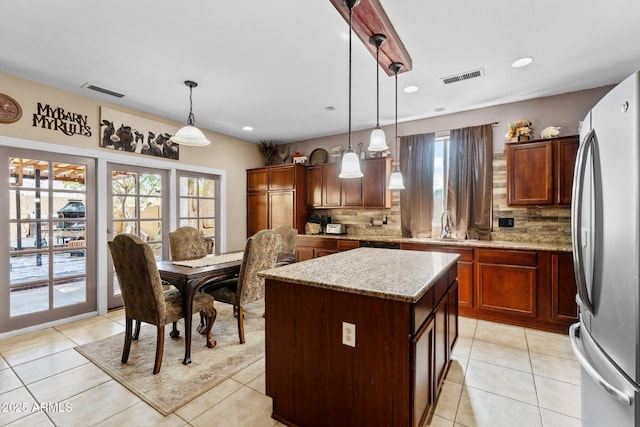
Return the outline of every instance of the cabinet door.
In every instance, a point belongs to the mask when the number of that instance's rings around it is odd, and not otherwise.
[[[296,247],[296,261],[298,262],[308,260],[314,258],[314,249],[311,247]]]
[[[280,225],[289,225],[296,228],[294,211],[295,213],[295,191],[284,191],[280,192],[269,192],[269,215],[270,219],[268,228],[274,228]]]
[[[477,308],[521,317],[537,318],[537,253],[528,251],[488,250],[478,250],[477,278],[478,292],[478,304]]]
[[[455,345],[457,341],[458,333],[458,285],[457,279],[452,285],[448,292],[449,301],[448,304],[448,348],[449,350],[448,359],[450,359],[452,353]]]
[[[339,177],[339,171],[340,163],[332,163],[324,166],[322,181],[322,193],[323,201],[322,205],[325,207],[339,207],[341,204],[341,180]]]
[[[323,187],[323,174],[324,166],[311,166],[307,168],[307,185],[306,204],[310,207],[322,207]]]
[[[342,206],[349,207],[358,207],[363,206],[363,178],[350,178],[348,179],[343,179],[341,183],[342,193],[342,198],[341,202]]]
[[[554,203],[553,183],[553,145],[551,141],[535,143],[506,144],[507,168],[507,197],[509,205],[546,205]]]
[[[555,141],[556,153],[555,169],[556,181],[556,203],[560,205],[570,205],[572,198],[572,189],[575,163],[577,155],[577,151],[579,146],[579,139],[577,138]]]
[[[247,237],[253,236],[258,231],[269,228],[268,217],[268,199],[267,192],[259,192],[257,193],[247,193]]]
[[[363,182],[362,186],[363,196],[363,206],[371,208],[391,208],[391,192],[388,187],[391,170],[391,157],[372,159],[361,162],[363,173]]]
[[[438,391],[443,383],[448,363],[449,348],[448,343],[448,335],[449,307],[448,294],[445,294],[434,310],[435,332],[435,368],[436,382],[434,398],[437,400],[438,395]]]
[[[551,283],[552,297],[552,320],[565,322],[578,320],[578,307],[575,301],[576,292],[577,292],[572,256],[571,254],[552,254],[551,258],[552,266],[552,279]]]
[[[424,420],[429,416],[433,408],[434,398],[434,345],[435,341],[434,320],[433,315],[425,321],[412,340],[412,418],[411,427],[418,427],[422,425]]]
[[[269,168],[269,190],[280,190],[295,189],[295,173],[294,164],[280,167]]]
[[[247,191],[267,191],[269,182],[268,168],[261,168],[257,169],[247,170]]]

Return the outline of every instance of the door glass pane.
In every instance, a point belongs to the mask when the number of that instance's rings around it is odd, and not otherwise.
[[[48,283],[40,283],[27,286],[13,288],[11,289],[10,308],[10,316],[15,317],[33,313],[45,311],[49,309],[49,288]]]
[[[53,306],[57,308],[64,306],[86,302],[87,296],[86,280],[83,276],[82,278],[78,278],[58,281],[54,282],[53,289]]]
[[[85,191],[86,179],[86,166],[67,163],[53,162],[54,178],[54,186],[57,188],[66,188],[81,191]],[[56,185],[58,181],[61,185]]]

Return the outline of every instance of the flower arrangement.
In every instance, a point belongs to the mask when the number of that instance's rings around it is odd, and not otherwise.
[[[267,140],[260,141],[259,149],[260,153],[264,156],[265,166],[271,166],[273,163],[273,158],[274,154],[278,151],[278,147],[276,143]]]
[[[505,136],[508,138],[514,139],[512,138],[528,137],[533,134],[533,129],[531,120],[519,120],[509,124],[509,130]]]

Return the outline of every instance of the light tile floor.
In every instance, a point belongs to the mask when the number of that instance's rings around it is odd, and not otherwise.
[[[185,426],[268,426],[281,425],[270,417],[272,401],[265,394],[265,359],[260,360],[165,418],[74,350],[75,346],[124,331],[123,309],[108,314],[1,340],[0,347],[0,425],[21,426]],[[430,425],[435,427],[484,426],[526,426],[563,427],[580,426],[580,372],[567,336],[467,318],[460,318],[460,336]],[[56,408],[38,409],[42,403],[62,403]]]

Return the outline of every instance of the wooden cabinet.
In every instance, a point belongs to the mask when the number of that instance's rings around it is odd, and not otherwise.
[[[287,164],[279,166],[267,167],[247,170],[247,236],[251,236],[262,229],[271,228],[284,224],[289,225],[297,229],[299,233],[303,233],[306,217],[305,182],[306,178],[305,169],[302,165]]]
[[[361,167],[364,177],[355,179],[339,179],[341,163],[332,163],[307,167],[307,184],[306,188],[307,194],[307,206],[311,208],[363,207],[370,208],[391,208],[391,194],[387,187],[391,171],[392,159],[388,157],[361,160]]]
[[[579,142],[578,135],[558,138],[505,144],[507,167],[507,200],[509,205],[569,205],[571,201],[571,195],[573,179],[573,173]]]
[[[450,246],[446,246],[438,244],[431,244],[406,242],[401,244],[401,249],[451,253],[455,253],[460,255],[457,265],[458,275],[457,273],[459,290],[458,295],[460,307],[471,308],[474,306],[474,250],[471,248],[463,248]]]
[[[296,243],[296,261],[302,261],[352,249],[359,248],[359,240],[345,239],[321,238],[301,235],[303,236],[298,236]]]
[[[423,324],[413,338],[411,343],[413,364],[412,365],[412,425],[414,427],[420,427],[434,408],[435,397],[433,384],[435,383],[435,327],[434,317],[430,316]]]
[[[572,323],[578,321],[578,307],[575,301],[575,296],[577,292],[572,255],[564,253],[553,253],[551,256],[551,317],[553,321],[566,322],[568,321]]]
[[[491,250],[479,249],[477,257],[477,271],[478,309],[506,314],[512,316],[537,317],[537,303],[538,279],[537,253],[532,251]]]

